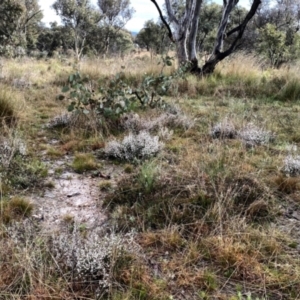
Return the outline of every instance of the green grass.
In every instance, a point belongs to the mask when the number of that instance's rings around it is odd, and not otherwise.
[[[78,153],[76,154],[72,164],[73,169],[78,173],[82,173],[87,171],[96,170],[98,167],[98,165],[96,161],[95,162],[95,158],[92,154],[86,153]]]

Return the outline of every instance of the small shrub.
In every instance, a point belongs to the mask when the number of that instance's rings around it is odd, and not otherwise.
[[[105,122],[92,112],[87,114],[80,110],[75,111],[70,113],[64,113],[54,117],[45,125],[45,128],[50,129],[60,129],[64,128],[73,129],[78,129],[84,132],[85,136],[89,136],[94,133],[97,133],[99,130],[105,133],[108,131],[108,122]]]
[[[75,224],[72,234],[61,234],[52,238],[51,250],[56,260],[62,269],[68,269],[73,270],[74,277],[79,280],[90,284],[92,279],[98,286],[99,292],[106,293],[113,283],[114,277],[114,272],[119,260],[125,252],[138,252],[139,248],[134,240],[134,234],[117,235],[113,233],[104,235],[96,232],[90,235],[85,240],[82,236],[79,229]]]
[[[169,112],[163,113],[153,118],[140,118],[139,114],[133,113],[125,114],[121,119],[121,126],[126,130],[134,132],[138,132],[144,130],[151,132],[159,130],[162,128],[167,127],[188,129],[192,127],[194,123],[191,119],[178,108],[171,113]]]
[[[139,174],[137,179],[139,184],[142,188],[146,194],[150,193],[153,189],[156,183],[157,177],[158,177],[158,173],[157,166],[153,163],[147,163],[142,166]]]
[[[68,85],[62,88],[62,93],[67,93],[67,97],[70,102],[68,109],[69,112],[76,110],[88,114],[92,111],[100,118],[117,119],[123,114],[130,112],[138,106],[142,108],[166,107],[166,102],[161,98],[166,95],[171,86],[173,80],[178,77],[182,77],[184,72],[183,68],[171,75],[164,75],[162,71],[164,67],[172,65],[172,58],[168,56],[162,58],[163,62],[162,70],[159,75],[147,74],[142,77],[140,83],[137,85],[127,82],[125,73],[123,72],[117,74],[108,81],[106,85],[101,85],[97,88],[91,88],[92,85],[88,77],[82,77],[80,73],[71,74],[68,79]],[[59,94],[57,99],[62,100],[66,98],[63,94]]]
[[[233,123],[226,119],[221,122],[213,126],[210,133],[213,138],[227,138],[232,139],[236,137],[237,136],[237,132]]]
[[[284,163],[284,165],[282,171],[287,174],[294,176],[300,175],[300,156],[297,156],[289,155],[285,158]]]
[[[56,116],[49,121],[46,125],[46,128],[52,129],[53,128],[65,127],[69,126],[74,123],[74,115],[69,113],[66,113]]]
[[[274,140],[274,135],[270,132],[258,127],[251,123],[248,123],[243,129],[238,132],[238,137],[248,146],[252,147],[258,145],[263,145],[268,143]]]
[[[0,138],[0,167],[8,168],[13,158],[17,155],[25,156],[27,152],[27,148],[26,145],[23,140],[17,137],[11,136],[7,138]]]
[[[142,131],[136,135],[131,133],[129,135],[125,136],[122,142],[114,141],[110,141],[106,146],[104,150],[105,154],[109,157],[111,157],[123,160],[132,161],[139,159],[145,159],[153,156],[157,154],[163,147],[163,143],[159,142],[159,137],[150,135],[148,131]]]

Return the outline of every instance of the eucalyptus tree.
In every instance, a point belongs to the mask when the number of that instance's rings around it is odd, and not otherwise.
[[[102,27],[104,46],[103,53],[107,54],[109,47],[110,41],[117,36],[119,31],[124,28],[127,23],[132,17],[134,10],[131,6],[130,0],[98,0],[97,4],[100,10],[101,15],[101,19],[98,26]]]
[[[191,64],[191,71],[196,73],[207,74],[213,72],[217,63],[227,57],[235,51],[245,31],[246,27],[257,11],[262,0],[253,0],[249,9],[238,25],[231,29],[227,28],[233,11],[238,7],[238,0],[223,0],[222,12],[220,18],[218,27],[215,34],[211,52],[209,58],[201,68],[198,64],[197,51],[197,34],[202,25],[199,19],[200,14],[203,7],[203,0],[165,0],[165,8],[167,16],[167,20],[164,16],[156,0],[150,0],[156,7],[164,24],[168,28],[169,36],[176,46],[178,60],[180,64],[184,64],[188,62]],[[179,3],[183,4],[182,12],[178,13],[177,7]],[[225,49],[224,44],[230,37],[231,40]]]
[[[165,49],[168,45],[170,43],[168,38],[166,29],[165,28],[162,23],[156,23],[152,20],[150,20],[145,23],[143,28],[140,30],[135,39],[135,41],[141,48],[145,48],[148,50],[146,51],[151,51],[157,53],[163,53]]]
[[[272,5],[270,5],[269,1],[265,0],[259,9],[251,25],[252,32],[256,32],[255,43],[253,38],[252,44],[254,44],[257,51],[264,56],[273,67],[278,67],[284,63],[298,59],[300,56],[300,37],[299,33],[300,27],[300,0],[278,0],[272,1]]]
[[[28,50],[36,48],[36,45],[43,16],[42,11],[38,3],[38,0],[19,0],[23,8],[23,12],[18,22],[19,32],[20,37],[23,37],[25,41],[24,45]]]
[[[77,60],[80,60],[86,43],[86,38],[89,32],[93,26],[99,22],[100,18],[99,14],[91,5],[89,0],[56,0],[52,7],[61,18],[64,25],[72,30],[74,39],[74,48]]]
[[[74,42],[73,32],[71,28],[61,25],[55,22],[50,23],[50,28],[45,26],[40,26],[39,34],[37,42],[37,46],[38,50],[47,52],[50,56],[56,51],[60,49],[66,51],[73,48]]]
[[[0,43],[2,47],[8,49],[6,46],[11,46],[12,49],[19,47],[25,53],[26,48],[34,48],[37,40],[38,34],[38,29],[41,23],[41,20],[43,16],[42,11],[41,11],[37,0],[2,0],[0,3]]]
[[[0,43],[2,47],[11,43],[14,35],[18,27],[18,22],[23,12],[23,6],[18,2],[20,1],[6,0],[2,0],[0,3]]]

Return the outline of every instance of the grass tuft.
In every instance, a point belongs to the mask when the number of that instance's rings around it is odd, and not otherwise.
[[[1,87],[0,90],[0,126],[4,123],[7,125],[11,126],[12,125],[16,122],[17,118],[17,113],[12,96],[8,91],[7,88]]]
[[[96,161],[95,162],[95,158],[92,154],[86,153],[78,153],[76,154],[72,164],[73,169],[78,173],[83,173],[87,171],[96,170],[98,167],[98,165]]]
[[[5,224],[9,223],[15,220],[20,220],[18,219],[29,217],[31,214],[33,210],[33,205],[27,200],[23,198],[19,197],[13,197],[12,199],[8,200],[1,200],[0,203],[0,207],[1,211],[0,216],[0,220]]]

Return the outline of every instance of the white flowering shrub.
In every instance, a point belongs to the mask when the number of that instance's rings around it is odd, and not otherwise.
[[[258,127],[251,123],[248,123],[243,129],[238,132],[238,137],[249,146],[263,145],[268,143],[274,140],[274,135],[270,132]]]
[[[72,234],[61,234],[57,237],[53,237],[51,243],[51,251],[59,266],[69,269],[75,278],[84,281],[96,280],[99,285],[99,288],[106,290],[110,287],[113,281],[113,276],[112,271],[117,261],[124,253],[137,253],[140,251],[139,246],[134,242],[135,235],[131,233],[120,235],[114,234],[114,233],[102,235],[96,232],[91,233],[87,238],[83,238],[77,229],[76,226]]]
[[[282,171],[287,174],[294,176],[300,175],[300,157],[299,155],[297,156],[289,155],[285,158],[284,163],[284,165]]]
[[[182,111],[179,105],[170,105],[166,107],[167,116],[168,114],[169,116],[169,122],[166,124],[164,125],[170,125],[170,126],[174,125],[178,127],[182,127],[184,129],[188,129],[194,126],[194,121]]]
[[[46,125],[45,127],[50,129],[59,127],[63,127],[68,126],[72,124],[73,124],[74,120],[74,115],[69,113],[66,113],[56,116],[49,121]]]
[[[214,138],[227,138],[232,139],[236,137],[237,136],[237,132],[235,127],[234,124],[226,119],[216,124],[211,128],[210,135]]]
[[[149,132],[145,131],[141,131],[141,132],[137,134],[129,133],[129,135],[125,136],[121,142],[115,141],[110,141],[105,147],[104,151],[107,156],[123,160],[131,161],[137,159],[143,159],[151,157],[157,154],[163,147],[163,143],[159,141],[159,136],[152,136]]]
[[[0,141],[0,167],[4,167],[7,168],[10,164],[11,160],[18,154],[22,155],[26,155],[27,149],[25,142],[21,139],[17,137],[10,137],[8,138],[1,138]]]
[[[88,114],[86,114],[82,111],[78,110],[70,113],[64,113],[56,116],[50,120],[49,121],[44,127],[48,129],[63,128],[69,127],[70,128],[79,128],[91,131],[91,132],[94,131],[103,129],[103,124],[99,118],[92,112]]]
[[[25,78],[14,78],[12,82],[13,87],[17,88],[18,89],[23,89],[28,88],[32,85],[30,81]]]
[[[134,132],[138,132],[142,130],[150,131],[151,132],[156,131],[163,127],[179,127],[187,130],[192,127],[194,123],[188,116],[181,112],[177,114],[163,113],[156,117],[152,118],[144,119],[146,118],[140,118],[139,114],[133,113],[125,114],[121,119],[121,124],[124,129]]]
[[[171,130],[167,127],[163,127],[159,128],[158,132],[158,136],[163,140],[170,140],[174,132],[175,131]]]
[[[128,113],[123,115],[122,115],[120,119],[121,125],[125,130],[128,130],[133,132],[137,132],[141,130],[142,125],[142,121],[140,117],[137,113]]]

